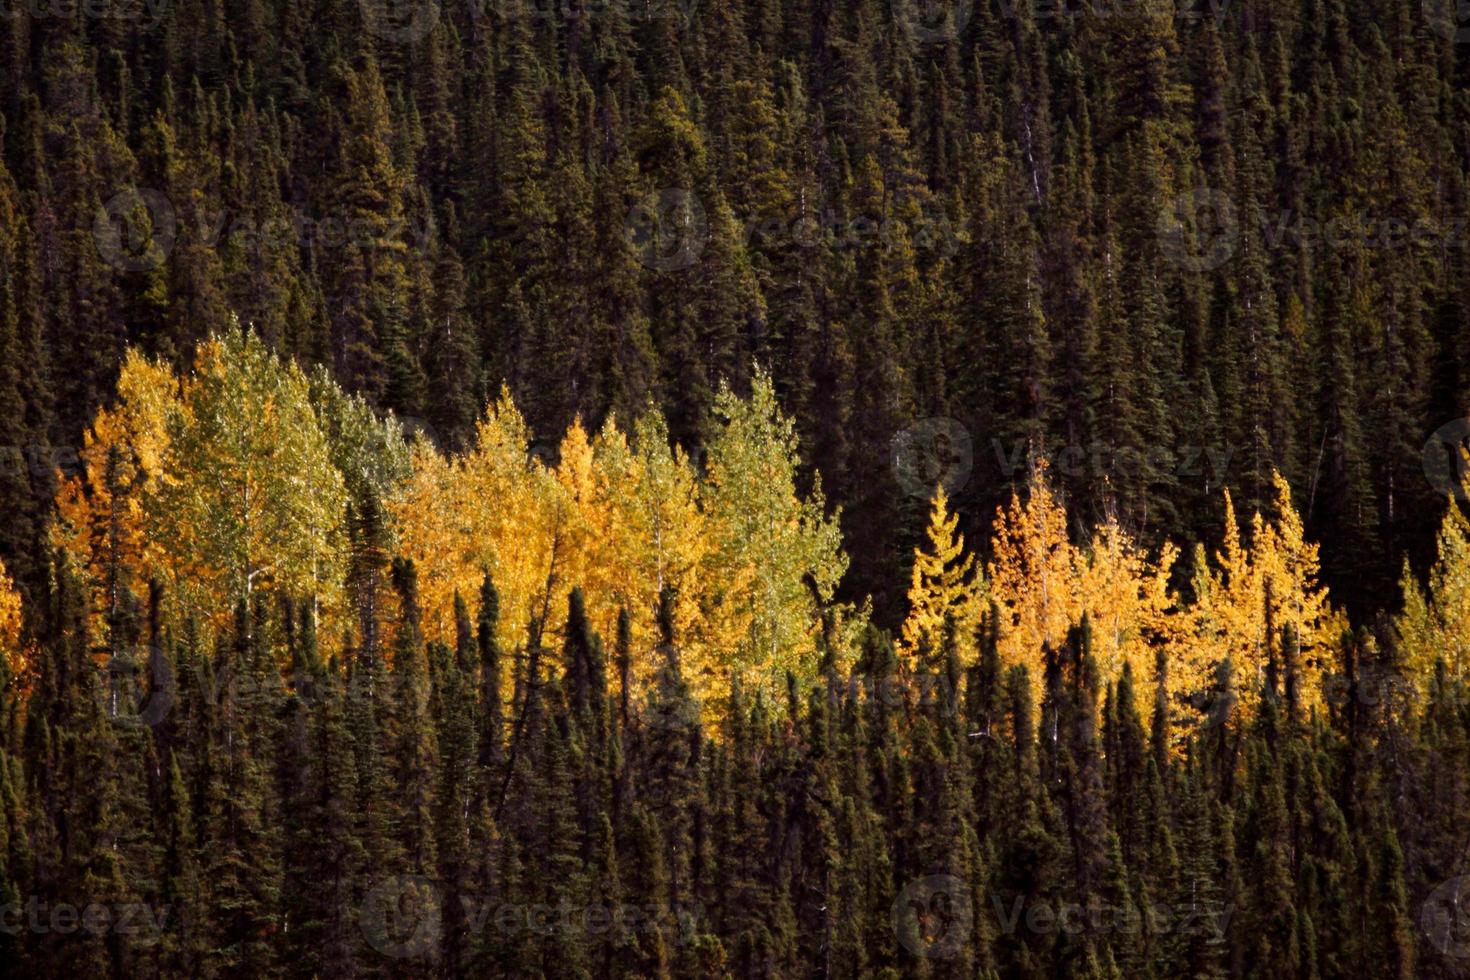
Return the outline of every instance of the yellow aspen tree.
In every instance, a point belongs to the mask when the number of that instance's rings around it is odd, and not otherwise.
[[[573,579],[583,590],[588,614],[596,631],[603,637],[615,637],[619,607],[627,606],[631,615],[640,589],[636,574],[632,529],[628,501],[636,493],[640,467],[614,417],[610,415],[589,445],[583,500],[583,521],[589,537],[578,560],[583,568]],[[568,455],[564,447],[559,470],[567,465]],[[559,472],[558,479],[565,481],[566,477]]]
[[[1054,647],[1065,641],[1069,628],[1081,618],[1079,578],[1080,555],[1068,539],[1066,511],[1049,487],[1044,463],[1032,478],[1024,501],[1014,491],[1009,505],[997,511],[992,542],[992,557],[985,568],[990,597],[999,609],[999,653],[1006,666],[1025,664],[1036,678],[1042,676],[1042,647],[1049,642]]]
[[[670,443],[665,422],[657,411],[648,411],[635,423],[633,445],[614,427],[606,425],[594,443],[601,492],[611,512],[613,532],[603,544],[602,575],[598,580],[607,592],[588,601],[594,624],[605,637],[615,636],[618,609],[628,609],[634,651],[650,651],[658,640],[657,619],[660,592],[668,585],[679,597],[672,609],[674,628],[690,658],[699,659],[694,639],[699,632],[701,582],[694,574],[711,549],[704,516],[699,506],[699,483],[686,453]],[[632,678],[641,685],[649,679],[656,668],[654,657],[635,656],[632,666]]]
[[[1162,645],[1170,654],[1168,684],[1171,693],[1188,692],[1204,682],[1204,669],[1190,658],[1187,645],[1179,643],[1181,630],[1176,599],[1168,590],[1168,581],[1179,552],[1173,544],[1165,541],[1156,560],[1151,558],[1111,516],[1093,535],[1079,568],[1080,602],[1092,625],[1093,654],[1104,681],[1117,681],[1125,664],[1131,665],[1134,678],[1152,678],[1155,672],[1155,651]]]
[[[559,486],[543,464],[529,455],[530,434],[508,391],[504,390],[477,423],[474,442],[464,456],[447,460],[423,441],[413,448],[413,475],[387,503],[401,553],[420,569],[420,597],[426,638],[447,641],[453,638],[453,600],[456,592],[466,597],[478,595],[480,581],[488,569],[502,597],[497,632],[505,650],[525,646],[533,619],[553,604],[545,589],[560,554],[557,534],[567,530],[556,522]]]
[[[108,642],[108,613],[122,590],[140,590],[147,579],[161,580],[172,605],[187,606],[207,623],[228,620],[234,604],[260,585],[316,601],[322,636],[334,637],[345,560],[343,466],[363,466],[373,472],[358,482],[384,483],[406,457],[393,424],[379,423],[365,404],[343,395],[324,375],[315,387],[295,365],[278,359],[255,334],[235,328],[198,346],[192,373],[180,380],[168,366],[131,349],[125,354],[114,403],[98,412],[84,437],[80,473],[60,481],[50,539],[90,589],[93,636]],[[325,403],[351,411],[319,410]]]
[[[797,438],[793,422],[779,411],[771,379],[757,370],[749,400],[740,399],[724,385],[715,398],[715,414],[720,423],[709,445],[708,479],[702,498],[714,546],[700,570],[706,632],[701,638],[702,661],[692,665],[691,680],[700,693],[718,695],[728,689],[728,677],[735,671],[776,692],[786,671],[808,677],[815,668],[819,622],[817,601],[829,602],[847,566],[836,514],[828,516],[819,478],[805,499],[796,494]]]
[[[79,473],[58,479],[56,518],[50,526],[50,540],[88,588],[90,599],[90,627],[93,637],[106,638],[105,567],[111,557],[136,580],[159,573],[162,550],[146,529],[145,500],[155,490],[169,444],[168,416],[179,407],[179,381],[169,367],[130,348],[123,359],[115,403],[99,411],[83,437]]]
[[[31,664],[22,647],[22,608],[20,596],[4,564],[0,560],[0,656],[3,656],[7,675],[21,690],[27,687]]]
[[[563,559],[560,591],[569,595],[572,586],[580,586],[589,605],[595,608],[610,591],[609,580],[612,576],[608,563],[617,552],[608,545],[616,532],[613,510],[604,492],[604,486],[599,478],[592,442],[578,417],[568,429],[559,444],[557,464],[551,473],[556,486],[557,506],[562,509],[563,531]],[[553,596],[553,604],[562,605],[562,595]]]
[[[324,630],[343,609],[342,590],[346,559],[346,487],[311,404],[308,380],[294,363],[281,361],[256,334],[236,329],[199,346],[193,372],[183,381],[179,402],[168,411],[168,440],[156,491],[146,497],[148,536],[163,552],[170,593],[215,622],[227,620],[238,602],[248,601],[257,588],[316,600]]]
[[[911,664],[921,646],[927,643],[931,650],[937,649],[947,620],[952,620],[962,647],[970,643],[975,623],[978,596],[983,584],[976,579],[974,556],[965,552],[963,536],[957,532],[958,514],[949,513],[947,496],[940,485],[931,503],[930,519],[926,533],[927,547],[915,549],[908,597],[910,612],[902,627],[901,652]]]
[[[1452,497],[1438,535],[1436,561],[1430,571],[1427,595],[1413,576],[1406,561],[1403,574],[1404,610],[1395,623],[1404,666],[1417,677],[1429,678],[1438,660],[1443,659],[1447,670],[1454,676],[1463,676],[1470,668],[1470,519]],[[1470,469],[1462,484],[1470,498]]]
[[[415,442],[410,453],[411,476],[385,504],[401,554],[413,560],[417,571],[423,631],[427,640],[445,641],[451,636],[454,594],[470,597],[480,594],[474,580],[486,563],[485,534],[489,523],[480,510],[484,505],[469,499],[462,489],[462,462],[442,456],[426,439]]]
[[[1264,601],[1270,604],[1272,622],[1279,634],[1269,641],[1280,645],[1279,630],[1289,626],[1298,640],[1302,675],[1299,687],[1306,705],[1311,706],[1320,699],[1320,676],[1334,668],[1335,642],[1344,624],[1327,603],[1327,589],[1319,584],[1320,565],[1318,544],[1306,540],[1303,523],[1291,500],[1291,489],[1280,473],[1273,473],[1276,518],[1259,529],[1253,548],[1254,563],[1260,569]]]
[[[1244,688],[1260,683],[1265,659],[1265,608],[1259,571],[1253,565],[1243,541],[1232,498],[1227,488],[1223,494],[1225,511],[1223,540],[1211,563],[1204,560],[1202,548],[1197,553],[1195,588],[1196,601],[1191,611],[1194,644],[1198,647],[1200,656],[1214,664],[1230,656]]]
[[[1319,584],[1318,547],[1305,539],[1302,522],[1291,501],[1289,484],[1278,474],[1274,475],[1276,519],[1269,521],[1259,513],[1252,517],[1250,540],[1243,543],[1233,504],[1226,491],[1224,541],[1212,568],[1196,577],[1197,600],[1190,613],[1200,666],[1207,669],[1229,655],[1240,683],[1241,706],[1247,717],[1256,705],[1273,647],[1279,651],[1283,627],[1290,627],[1298,638],[1302,676],[1301,690],[1309,707],[1321,691],[1317,679],[1328,668],[1333,639],[1344,623],[1328,604],[1326,589]],[[1268,637],[1268,623],[1275,632]]]

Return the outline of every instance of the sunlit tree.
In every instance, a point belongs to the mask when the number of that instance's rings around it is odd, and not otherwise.
[[[927,643],[929,649],[936,649],[947,623],[961,642],[968,645],[975,624],[978,595],[983,583],[977,580],[974,555],[966,553],[964,539],[957,529],[959,515],[950,513],[947,496],[941,486],[937,490],[932,502],[925,547],[915,549],[908,598],[910,611],[902,627],[902,650],[910,658]]]
[[[200,346],[192,374],[183,380],[180,399],[168,412],[168,449],[164,452],[158,490],[147,497],[149,536],[165,552],[165,567],[177,591],[189,604],[224,614],[262,587],[287,595],[309,597],[330,609],[338,607],[345,564],[346,492],[342,475],[332,464],[329,445],[312,408],[307,380],[295,364],[279,360],[255,334],[236,330]]]
[[[1008,665],[1025,664],[1035,676],[1041,676],[1042,646],[1063,643],[1071,627],[1080,621],[1082,609],[1079,581],[1083,557],[1069,539],[1066,510],[1049,485],[1043,466],[1031,481],[1024,500],[1014,492],[1009,504],[997,512],[992,539],[992,557],[985,570],[991,597],[1000,611],[999,638],[1001,658]]]
[[[770,377],[758,371],[748,401],[723,386],[715,400],[717,427],[709,448],[708,483],[703,496],[713,547],[702,568],[708,584],[701,598],[707,619],[701,640],[704,657],[690,670],[697,688],[734,671],[774,683],[787,671],[809,675],[816,661],[817,601],[830,602],[847,565],[836,515],[828,515],[819,477],[806,497],[797,496],[797,439],[793,422],[779,411]]]
[[[24,678],[28,673],[28,664],[22,648],[22,608],[20,596],[4,564],[0,560],[0,655],[4,662],[4,673],[6,678]]]
[[[1437,538],[1437,559],[1430,571],[1428,593],[1421,587],[1406,563],[1402,579],[1404,608],[1396,623],[1400,651],[1405,667],[1420,677],[1428,677],[1441,658],[1452,676],[1463,677],[1470,666],[1470,519],[1461,505],[1451,498]],[[1470,499],[1470,469],[1461,484]]]

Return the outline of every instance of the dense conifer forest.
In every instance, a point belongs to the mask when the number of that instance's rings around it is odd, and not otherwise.
[[[0,0],[0,975],[23,977],[1287,978],[1470,977],[1470,548],[1470,15],[1445,0]]]

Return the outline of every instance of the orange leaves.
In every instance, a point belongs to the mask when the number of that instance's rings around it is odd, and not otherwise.
[[[418,565],[426,635],[436,640],[453,638],[453,595],[476,596],[485,570],[491,572],[502,598],[498,637],[508,650],[530,642],[532,624],[543,616],[544,643],[555,636],[570,589],[581,586],[594,627],[605,637],[613,637],[619,607],[629,608],[635,644],[651,649],[659,589],[688,584],[708,549],[694,471],[684,453],[670,449],[662,422],[651,416],[637,425],[635,447],[610,419],[594,439],[577,422],[564,436],[554,466],[527,453],[531,436],[506,392],[478,424],[476,442],[463,457],[445,458],[424,443],[414,448],[412,477],[388,503],[399,551]],[[679,605],[675,624],[685,636],[697,603]]]
[[[1249,709],[1264,678],[1272,648],[1280,650],[1283,626],[1291,629],[1300,643],[1301,665],[1307,682],[1300,689],[1314,697],[1320,688],[1314,681],[1327,666],[1336,617],[1327,602],[1327,590],[1318,583],[1318,545],[1307,542],[1286,481],[1278,474],[1274,476],[1276,518],[1269,522],[1260,514],[1253,515],[1248,543],[1243,543],[1232,502],[1225,493],[1225,541],[1212,566],[1197,568],[1190,635],[1198,659],[1205,667],[1230,656],[1240,683],[1243,705]]]
[[[992,538],[992,557],[985,570],[992,598],[1000,611],[1000,654],[1006,664],[1029,663],[1036,678],[1043,644],[1060,645],[1072,625],[1080,621],[1083,608],[1080,575],[1083,557],[1069,541],[1066,511],[1047,484],[1044,468],[1029,489],[1025,502],[1015,493],[1009,505],[997,512]]]
[[[329,447],[311,407],[307,381],[295,365],[279,361],[255,335],[236,330],[200,345],[193,373],[180,381],[167,366],[130,349],[121,371],[116,405],[99,412],[85,438],[82,474],[61,483],[51,538],[93,591],[93,634],[109,643],[106,612],[122,592],[156,578],[168,587],[168,593],[207,622],[227,622],[234,605],[259,587],[316,600],[327,612],[340,608],[342,525],[345,501],[341,475],[329,461]]]
[[[20,598],[4,564],[0,560],[0,656],[4,657],[8,676],[12,678],[26,678],[29,665],[22,647],[22,611]]]
[[[412,450],[412,476],[395,496],[386,502],[401,554],[413,560],[418,569],[425,635],[431,639],[450,640],[453,636],[453,600],[456,592],[467,597],[477,595],[484,573],[490,571],[502,596],[499,637],[509,648],[525,644],[530,621],[547,605],[546,585],[559,549],[553,533],[557,526],[555,481],[540,462],[528,455],[529,431],[506,391],[477,424],[475,445],[462,457],[445,458],[423,441]]]
[[[164,458],[169,446],[168,413],[180,394],[178,381],[166,364],[150,360],[133,348],[128,351],[118,381],[118,399],[112,407],[101,409],[84,437],[81,473],[59,480],[56,519],[51,526],[50,539],[91,588],[93,613],[92,636],[106,639],[104,569],[110,561],[130,577],[142,580],[157,573],[164,558],[147,531],[146,497],[165,479]]]
[[[1093,654],[1105,681],[1115,681],[1129,663],[1138,679],[1154,676],[1156,647],[1178,640],[1182,627],[1175,614],[1177,601],[1167,587],[1178,550],[1167,542],[1153,560],[1114,519],[1095,530],[1085,549],[1069,541],[1066,510],[1046,482],[1044,469],[1023,502],[1016,496],[996,517],[993,557],[987,569],[992,597],[1001,613],[999,650],[1005,663],[1027,663],[1035,677],[1041,676],[1043,645],[1057,647],[1066,641],[1069,630],[1088,615],[1093,627]],[[1198,671],[1171,671],[1171,686],[1197,676]],[[1174,659],[1187,659],[1176,645]]]
[[[1276,518],[1254,517],[1248,541],[1243,541],[1229,496],[1225,495],[1226,529],[1222,547],[1211,564],[1202,548],[1197,549],[1192,603],[1169,589],[1179,549],[1167,541],[1153,558],[1113,519],[1095,529],[1084,548],[1069,539],[1066,510],[1047,484],[1043,470],[1023,501],[1018,495],[997,514],[987,575],[991,597],[1000,612],[1000,653],[1006,663],[1025,663],[1039,676],[1043,645],[1059,646],[1085,613],[1092,625],[1093,654],[1105,683],[1118,680],[1126,663],[1144,683],[1155,676],[1156,650],[1167,652],[1169,692],[1177,706],[1208,686],[1220,661],[1231,656],[1242,685],[1242,703],[1247,709],[1254,704],[1272,643],[1279,651],[1284,626],[1300,637],[1304,692],[1320,689],[1314,682],[1326,666],[1336,619],[1318,582],[1317,546],[1306,541],[1285,480],[1276,477]]]
[[[804,579],[809,575],[828,600],[844,567],[835,522],[826,517],[819,490],[803,501],[794,492],[795,435],[779,414],[768,382],[760,381],[749,403],[721,394],[727,425],[711,447],[711,480],[702,482],[687,455],[671,444],[662,418],[651,412],[636,423],[632,442],[610,419],[592,439],[578,422],[564,435],[554,466],[528,456],[529,432],[506,394],[479,424],[476,442],[464,457],[445,459],[425,445],[415,449],[412,478],[388,502],[399,550],[419,566],[425,631],[432,638],[451,638],[453,594],[474,596],[485,569],[491,572],[502,597],[501,642],[509,650],[533,640],[533,625],[544,617],[544,642],[554,641],[569,590],[580,585],[594,626],[604,637],[613,637],[619,608],[627,608],[631,619],[635,680],[651,675],[659,594],[665,587],[676,589],[675,626],[690,682],[703,694],[717,697],[733,668],[773,677],[814,662],[817,611]]]
[[[1167,541],[1153,560],[1114,520],[1110,520],[1095,531],[1078,572],[1082,606],[1090,618],[1093,632],[1093,654],[1105,678],[1119,678],[1124,664],[1131,665],[1135,678],[1150,678],[1155,672],[1155,648],[1167,644],[1181,655],[1182,624],[1176,615],[1177,601],[1167,587],[1179,550]],[[1178,655],[1171,657],[1169,684],[1171,691],[1193,690],[1205,678],[1190,656]]]

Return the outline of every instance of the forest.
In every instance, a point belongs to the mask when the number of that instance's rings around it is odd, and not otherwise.
[[[1278,978],[1470,977],[1470,559],[1470,14],[1438,0],[0,0],[0,975],[17,977]]]

